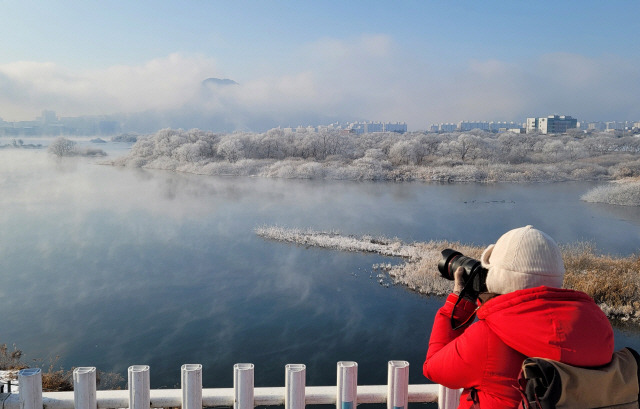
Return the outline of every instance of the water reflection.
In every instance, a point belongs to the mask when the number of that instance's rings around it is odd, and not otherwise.
[[[524,185],[442,185],[271,180],[252,178],[219,178],[100,166],[87,159],[56,160],[41,152],[0,153],[0,270],[3,282],[0,288],[0,310],[3,314],[2,342],[16,343],[33,357],[61,356],[66,367],[94,365],[100,369],[124,373],[130,364],[150,364],[153,386],[173,386],[179,382],[179,367],[185,363],[203,363],[205,386],[231,386],[234,362],[256,363],[256,386],[282,385],[285,363],[307,363],[308,385],[335,383],[335,363],[339,360],[356,360],[360,367],[359,379],[362,384],[385,384],[387,360],[404,359],[412,363],[411,382],[423,382],[420,369],[433,316],[442,301],[426,299],[398,287],[384,288],[369,274],[372,263],[397,261],[376,256],[312,249],[265,241],[253,235],[253,228],[263,224],[342,231],[347,234],[379,234],[411,240],[448,239],[487,245],[512,227],[532,223],[562,242],[592,239],[601,250],[626,254],[637,251],[640,216],[637,209],[628,209],[622,218],[618,208],[582,203],[578,197],[593,184],[579,183]],[[621,332],[620,342],[633,342],[636,333]]]

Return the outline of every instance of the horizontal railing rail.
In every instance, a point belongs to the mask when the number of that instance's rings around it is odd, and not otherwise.
[[[135,365],[128,368],[128,390],[96,391],[96,367],[81,367],[73,370],[74,391],[68,392],[42,392],[42,374],[39,368],[24,369],[18,372],[18,393],[0,394],[1,409],[104,409],[121,408],[140,409],[163,408],[201,409],[205,407],[232,407],[236,409],[252,409],[258,406],[284,405],[285,409],[303,409],[308,404],[335,405],[337,409],[354,409],[357,404],[387,403],[387,409],[407,409],[408,403],[438,402],[438,406],[443,409],[457,408],[460,392],[433,384],[408,385],[409,364],[405,361],[389,361],[387,385],[357,385],[357,362],[342,361],[337,363],[337,381],[335,386],[306,386],[306,366],[301,364],[290,364],[285,366],[285,387],[254,387],[254,364],[234,364],[234,388],[202,388],[202,366],[198,364],[189,364],[181,366],[181,389],[150,389],[150,367],[143,365]]]

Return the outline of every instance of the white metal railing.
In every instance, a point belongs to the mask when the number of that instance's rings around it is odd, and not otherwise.
[[[181,389],[150,390],[150,367],[145,365],[135,365],[128,368],[128,390],[96,391],[96,367],[80,367],[73,370],[74,392],[42,392],[42,374],[39,368],[24,369],[18,372],[19,394],[0,394],[0,409],[97,409],[123,408],[138,409],[163,408],[201,409],[205,407],[232,407],[236,409],[252,409],[258,406],[284,405],[285,409],[304,409],[306,404],[336,405],[336,409],[354,409],[358,404],[387,403],[387,409],[407,409],[409,402],[438,402],[440,409],[453,409],[458,407],[460,391],[448,389],[440,385],[428,384],[408,385],[409,363],[405,361],[388,361],[388,385],[357,385],[357,362],[343,361],[337,363],[337,386],[306,386],[306,367],[302,364],[288,364],[285,368],[285,387],[254,388],[254,364],[234,364],[234,388],[202,389],[202,366],[198,364],[186,364],[181,367]]]

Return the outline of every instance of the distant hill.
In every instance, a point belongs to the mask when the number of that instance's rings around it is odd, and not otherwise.
[[[208,78],[201,83],[204,85],[220,85],[224,86],[231,85],[237,85],[239,84],[235,81],[230,79]]]

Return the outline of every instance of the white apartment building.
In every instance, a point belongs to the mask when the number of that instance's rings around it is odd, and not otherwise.
[[[539,126],[538,122],[540,118],[529,117],[531,118],[527,118],[526,123],[525,132],[528,133],[532,133],[538,131]]]
[[[529,133],[538,131],[543,134],[556,133],[564,133],[569,129],[577,128],[577,119],[573,118],[570,116],[551,115],[547,117],[533,118],[527,118],[526,132]]]

